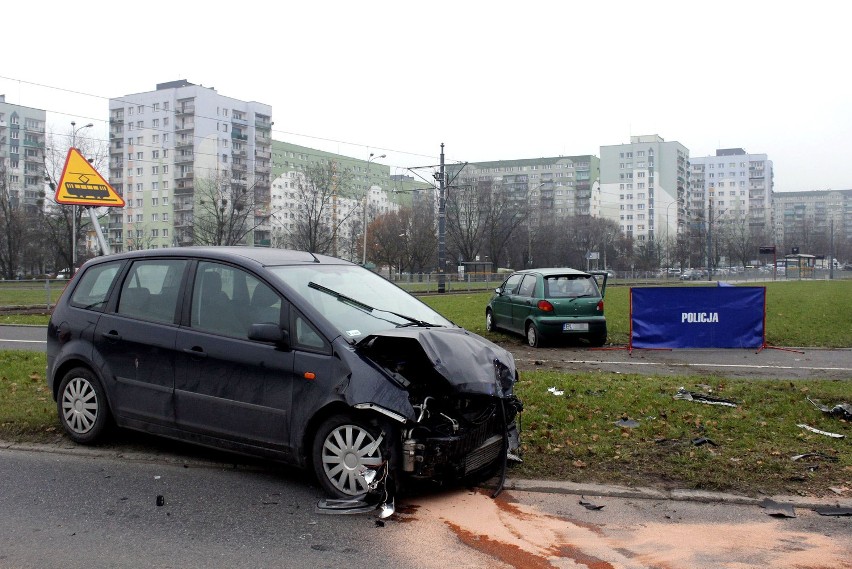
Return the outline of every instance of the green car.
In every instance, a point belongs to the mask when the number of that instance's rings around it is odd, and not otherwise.
[[[607,331],[603,299],[606,287],[607,276],[605,272],[584,272],[567,268],[544,268],[518,271],[508,277],[491,298],[486,309],[486,329],[491,332],[500,329],[523,334],[530,346],[537,347],[550,340],[573,338],[583,338],[593,346],[602,346],[606,343]],[[600,288],[596,277],[600,277],[602,281]]]

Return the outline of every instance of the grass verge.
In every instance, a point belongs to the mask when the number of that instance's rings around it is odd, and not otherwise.
[[[822,380],[786,381],[730,380],[716,377],[684,378],[595,373],[591,374],[568,374],[541,371],[524,373],[516,391],[525,404],[522,426],[524,464],[514,469],[512,475],[520,477],[732,491],[754,494],[760,492],[826,495],[831,487],[852,487],[852,424],[823,414],[806,401],[808,396],[830,406],[848,398],[850,382]],[[45,354],[36,352],[6,351],[0,361],[0,440],[20,442],[53,442],[61,437],[56,408],[45,383]],[[737,408],[711,406],[672,398],[681,385],[692,391],[711,391],[715,395],[737,401]],[[834,439],[799,428],[799,423],[846,435],[846,439]],[[621,418],[638,421],[635,428],[620,427],[615,424]],[[806,460],[792,461],[792,455],[819,453]],[[695,446],[693,440],[703,437],[716,443]],[[557,396],[548,391],[549,386],[565,393]]]

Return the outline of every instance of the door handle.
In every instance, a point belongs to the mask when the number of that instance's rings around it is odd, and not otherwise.
[[[185,348],[183,351],[193,357],[198,358],[205,358],[207,355],[205,351],[199,346],[195,346],[191,348]]]
[[[113,341],[118,341],[122,339],[121,335],[116,332],[115,330],[112,330],[108,332],[102,333],[102,337],[108,340]]]

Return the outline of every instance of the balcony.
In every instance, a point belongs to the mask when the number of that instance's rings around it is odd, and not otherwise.
[[[191,138],[187,140],[175,140],[175,150],[182,149],[189,149],[193,148],[193,142]]]
[[[109,121],[110,126],[111,125],[118,124],[124,124],[124,117],[122,116],[118,116],[114,117],[111,117]]]
[[[180,116],[183,115],[193,115],[195,112],[195,108],[194,103],[184,103],[179,105],[179,106],[175,111],[176,115]]]
[[[194,154],[179,154],[175,156],[175,164],[183,164],[192,163],[194,160]]]
[[[272,156],[272,152],[257,150],[255,154],[256,159],[263,160],[270,160]]]
[[[248,136],[240,133],[237,131],[232,131],[231,136],[232,139],[235,140],[247,141],[248,140]]]
[[[256,166],[255,169],[255,173],[262,174],[268,174],[271,172],[271,168],[268,166]]]
[[[181,132],[185,132],[194,130],[194,121],[184,121],[179,124],[175,124],[175,132],[179,133]]]

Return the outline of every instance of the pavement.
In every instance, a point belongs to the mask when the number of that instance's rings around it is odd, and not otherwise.
[[[666,489],[612,485],[584,482],[526,479],[507,477],[504,489],[529,492],[604,497],[747,505],[760,505],[767,498],[775,502],[805,509],[832,506],[852,507],[852,489],[844,489],[843,495],[821,497],[790,495],[767,495],[756,497],[712,491],[683,489]],[[49,444],[19,443],[0,441],[0,449],[68,455],[79,457],[100,458],[186,466],[249,471],[254,470],[261,471],[269,468],[269,462],[233,455],[226,455],[239,461],[219,460],[189,455],[176,454],[165,450],[137,450],[119,446],[103,447],[88,447],[65,441]]]

